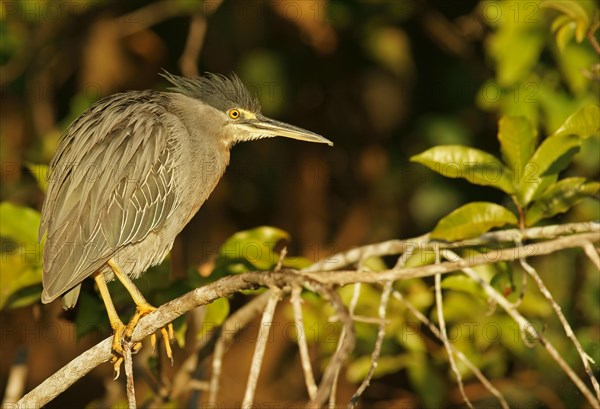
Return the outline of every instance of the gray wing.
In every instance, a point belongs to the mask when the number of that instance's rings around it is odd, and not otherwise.
[[[90,109],[69,127],[59,144],[59,148],[50,166],[49,187],[42,211],[40,239],[46,234],[46,241],[43,256],[43,285],[42,302],[48,303],[79,283],[98,269],[121,247],[141,241],[151,232],[159,228],[175,208],[173,153],[172,141],[162,119],[168,113],[165,107],[168,102],[163,94],[147,91],[120,94],[102,101]]]

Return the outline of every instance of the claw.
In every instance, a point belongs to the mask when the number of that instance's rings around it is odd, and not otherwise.
[[[113,356],[111,360],[111,363],[113,363],[114,375],[114,376],[113,380],[117,380],[119,378],[120,374],[120,368],[122,363],[124,359],[122,356],[118,357],[117,356]]]

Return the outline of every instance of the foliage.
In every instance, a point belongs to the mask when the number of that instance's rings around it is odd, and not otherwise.
[[[586,197],[593,197],[600,188],[600,183],[578,178],[568,178],[558,181],[559,173],[567,167],[586,138],[600,136],[600,106],[590,104],[570,116],[556,132],[537,144],[537,133],[528,119],[521,116],[505,116],[500,119],[498,135],[503,161],[488,153],[472,148],[457,145],[437,146],[410,158],[445,176],[453,178],[463,178],[474,184],[490,186],[503,191],[510,195],[518,212],[519,219],[508,209],[496,204],[483,202],[466,204],[440,220],[431,234],[432,238],[453,241],[477,236],[493,228],[507,225],[532,226],[542,220],[567,211]]]
[[[185,250],[153,268],[135,282],[155,306],[226,275],[277,267],[298,268],[350,246],[431,232],[430,237],[441,242],[468,239],[493,229],[598,219],[598,193],[599,121],[598,9],[597,2],[584,0],[487,0],[467,2],[355,1],[327,0],[282,2],[224,2],[208,20],[207,35],[197,62],[198,71],[235,72],[257,92],[265,114],[322,131],[336,142],[336,149],[321,156],[298,144],[257,143],[237,146],[227,174],[198,216],[211,218],[184,231]],[[5,1],[0,6],[0,52],[2,95],[2,145],[0,307],[8,317],[38,310],[41,287],[41,248],[37,239],[42,193],[47,187],[47,166],[62,131],[99,97],[127,89],[164,88],[155,76],[161,66],[175,73],[187,35],[188,21],[217,2],[188,1],[96,2],[49,2]],[[479,285],[458,273],[443,277],[444,314],[452,344],[470,358],[494,383],[499,380],[514,406],[581,407],[581,399],[540,348],[529,348],[515,323],[491,304]],[[365,396],[365,405],[386,399],[407,399],[415,407],[443,407],[456,404],[455,380],[448,368],[447,353],[399,299],[392,297],[387,308],[386,333],[370,396]],[[580,260],[581,250],[533,259],[587,351],[599,363],[598,330],[600,287],[596,271]],[[563,339],[563,329],[552,318],[551,308],[530,282],[523,289],[523,269],[511,263],[496,263],[475,268],[480,277],[513,302],[526,293],[518,309],[551,339]],[[306,338],[321,363],[334,353],[341,327],[330,304],[308,290],[302,293]],[[202,339],[260,290],[213,302],[199,314],[207,325],[197,328],[184,318],[174,322],[179,346],[194,338]],[[87,279],[73,318],[76,336],[110,335],[103,304]],[[369,370],[372,350],[378,336],[376,323],[356,322],[357,345],[342,376],[350,383],[360,383]],[[412,279],[396,283],[394,288],[422,314],[438,323],[430,279]],[[358,318],[377,318],[382,291],[380,285],[362,285],[355,313]],[[134,312],[130,297],[118,282],[109,287],[123,320]],[[276,393],[289,370],[289,356],[273,353]],[[395,259],[373,257],[356,266],[373,272],[393,268]],[[405,264],[410,267],[435,263],[435,253],[427,249],[417,249]],[[500,246],[471,246],[458,253],[464,258],[479,256]],[[579,364],[570,344],[557,343],[572,366]],[[337,290],[347,307],[354,296],[353,285]],[[236,364],[232,384],[241,384],[248,374]],[[468,384],[475,377],[461,362],[458,369]],[[203,242],[218,243],[206,258]],[[291,233],[274,227],[247,228],[265,223],[283,227]],[[441,175],[420,172],[421,164]],[[68,357],[70,343],[56,357]],[[40,320],[56,319],[45,312]],[[185,267],[173,274],[172,265]]]

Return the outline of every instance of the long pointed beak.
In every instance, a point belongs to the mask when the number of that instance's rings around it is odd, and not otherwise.
[[[282,122],[271,119],[260,115],[257,119],[241,125],[253,133],[260,133],[262,137],[273,137],[278,136],[315,143],[324,143],[333,146],[333,142],[327,139],[322,136],[307,130]]]

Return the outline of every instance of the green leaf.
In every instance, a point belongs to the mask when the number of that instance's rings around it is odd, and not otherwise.
[[[478,297],[482,299],[487,299],[486,295],[479,284],[471,278],[461,274],[455,275],[448,276],[443,279],[441,283],[441,288],[464,292]]]
[[[25,165],[34,177],[37,183],[39,188],[46,194],[48,187],[48,166],[41,164],[35,164],[28,161]]]
[[[210,277],[216,278],[230,274],[238,274],[243,272],[256,270],[267,271],[275,267],[279,259],[279,253],[276,249],[280,248],[282,242],[286,243],[290,241],[290,237],[288,233],[284,231],[273,227],[264,226],[244,231],[238,232],[231,236],[220,248],[215,265],[215,270]],[[299,260],[292,260],[292,264],[297,263]]]
[[[505,116],[500,119],[499,124],[498,137],[504,161],[515,173],[520,174],[533,153],[537,145],[537,131],[526,117],[518,116]]]
[[[585,182],[585,178],[579,177],[569,177],[561,180],[547,189],[537,201],[535,201],[526,214],[526,225],[530,226],[535,224],[542,219],[549,218],[557,214],[566,212],[584,198],[592,196],[597,193],[600,188],[600,182]]]
[[[502,164],[502,162],[492,155],[480,150],[460,145],[446,145],[432,148],[415,156],[411,157],[411,161],[420,163],[428,167],[432,170],[447,177],[454,178],[463,178],[474,184],[494,187],[510,194],[514,193],[514,187],[511,180],[511,176],[512,172]]]
[[[519,200],[522,206],[528,205],[531,201],[536,199],[546,187],[556,180],[558,173],[566,168],[569,164],[571,159],[579,150],[581,142],[580,138],[575,135],[569,134],[562,134],[546,138],[534,153],[523,172],[523,177],[519,179]]]
[[[559,49],[562,53],[564,51],[567,45],[573,37],[575,33],[576,23],[570,23],[562,26],[557,30],[555,37],[556,42]]]
[[[503,87],[508,87],[524,79],[532,70],[537,63],[546,41],[547,34],[537,5],[533,3],[521,5],[519,1],[499,1],[497,2],[481,2],[483,16],[495,21],[497,28],[488,37],[486,44],[486,51],[495,63],[497,81]],[[486,7],[486,3],[492,7]]]
[[[577,42],[581,43],[585,37],[589,24],[589,18],[585,10],[577,1],[551,0],[545,0],[539,5],[543,8],[552,8],[560,12],[569,17],[576,26],[576,38]]]
[[[406,368],[409,364],[410,360],[410,356],[406,354],[394,356],[386,355],[381,356],[378,361],[373,376],[374,380],[380,378],[386,375],[396,373],[402,369]],[[371,363],[371,355],[354,358],[348,366],[346,373],[346,377],[350,382],[355,383],[361,382],[367,375],[370,369]]]
[[[219,298],[212,303],[205,306],[205,313],[204,318],[202,322],[202,327],[198,334],[199,338],[205,337],[211,331],[215,328],[220,326],[225,320],[228,316],[230,311],[230,306],[228,298]]]
[[[9,202],[2,202],[0,205],[0,236],[9,238],[19,244],[23,243],[30,244],[38,243],[38,232],[41,218],[40,213],[33,209],[26,207],[13,204]]]
[[[505,224],[517,225],[518,221],[515,215],[510,211],[504,207],[490,202],[474,202],[465,205],[457,209],[439,221],[431,234],[431,239],[439,239],[448,241],[452,241],[475,237],[486,232],[492,228],[507,225]]]
[[[499,271],[494,275],[490,281],[491,286],[495,289],[506,298],[513,303],[518,298],[517,285],[515,284],[514,275],[511,266],[507,263],[503,262],[495,264],[495,265]]]
[[[42,268],[41,259],[42,251],[37,239],[40,220],[40,216],[38,212],[32,209],[3,201],[0,205],[0,241],[1,247],[0,274],[0,308],[15,308],[33,304],[39,301],[39,296],[41,292]]]
[[[561,127],[555,132],[553,136],[569,134],[573,134],[585,139],[591,136],[600,135],[600,106],[593,104],[582,108],[567,118]]]

